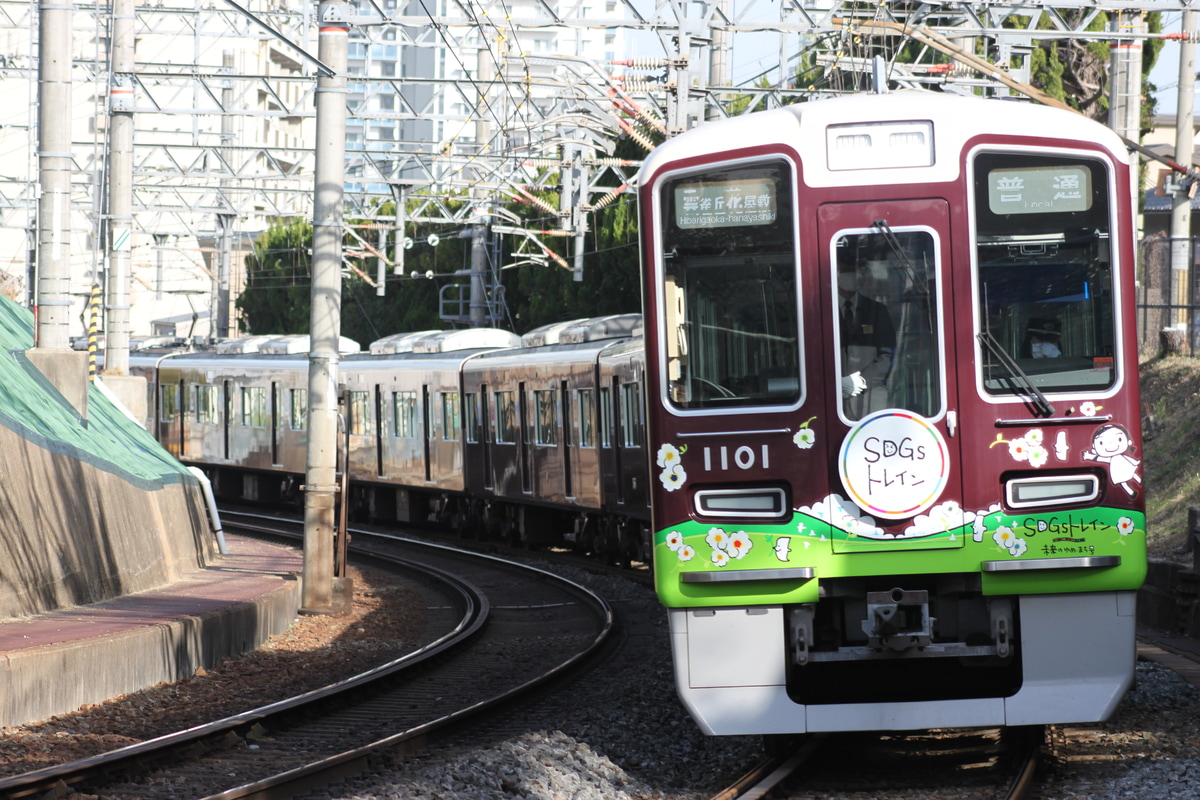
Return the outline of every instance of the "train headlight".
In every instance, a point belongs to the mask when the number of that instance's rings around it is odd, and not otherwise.
[[[1098,500],[1100,491],[1100,481],[1096,475],[1085,474],[1010,478],[1005,480],[1006,500],[1007,505],[1012,508],[1030,508],[1059,505],[1082,504]]]

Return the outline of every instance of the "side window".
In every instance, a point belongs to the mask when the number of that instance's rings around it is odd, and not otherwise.
[[[613,410],[611,389],[607,387],[603,387],[599,390],[600,412],[600,438],[601,446],[607,448],[612,446],[613,418]]]
[[[442,407],[442,439],[448,441],[459,441],[461,424],[459,401],[459,395],[457,391],[441,393]]]
[[[196,386],[196,422],[202,424],[219,424],[221,417],[221,386],[204,384]]]
[[[594,423],[595,404],[594,392],[590,389],[580,389],[578,393],[578,399],[577,403],[579,418],[579,428],[580,434],[579,441],[580,447],[591,448],[596,447]]]
[[[464,400],[464,434],[467,442],[474,443],[480,441],[480,423],[478,403],[478,394],[474,392],[465,393]]]
[[[622,425],[624,433],[624,447],[641,447],[644,438],[642,419],[643,410],[640,395],[640,383],[626,383],[621,385],[621,405]]]
[[[557,414],[556,391],[552,390],[534,390],[535,442],[540,445],[557,445]]]
[[[265,387],[241,387],[241,422],[244,427],[267,427],[267,400]]]
[[[515,399],[512,391],[496,391],[495,398],[496,442],[511,444],[516,443],[517,424]]]
[[[347,408],[349,433],[357,435],[371,435],[373,431],[373,423],[371,411],[371,396],[368,391],[356,391],[348,392],[348,399]]]
[[[165,384],[161,387],[162,395],[162,405],[160,417],[161,421],[166,422],[173,422],[178,418],[179,410],[178,396],[179,392],[179,387],[175,384]]]
[[[290,401],[290,426],[292,430],[306,430],[307,426],[307,416],[308,406],[307,397],[308,393],[307,389],[289,389]]]
[[[417,434],[418,400],[416,391],[410,390],[406,391],[395,391],[392,396],[393,404],[393,436],[399,438],[415,438]]]

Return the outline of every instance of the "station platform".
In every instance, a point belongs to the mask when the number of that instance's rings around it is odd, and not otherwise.
[[[228,554],[216,557],[208,568],[191,571],[170,585],[91,604],[0,622],[0,726],[26,724],[158,684],[191,677],[199,667],[211,668],[227,657],[247,653],[290,626],[299,609],[303,552],[245,537],[226,535]]]

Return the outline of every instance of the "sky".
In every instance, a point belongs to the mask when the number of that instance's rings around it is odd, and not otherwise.
[[[1177,107],[1177,92],[1180,44],[1174,41],[1168,41],[1161,50],[1157,63],[1151,73],[1150,78],[1158,88],[1156,95],[1157,103],[1157,114],[1174,114]],[[1181,12],[1168,12],[1163,14],[1164,32],[1176,32],[1180,31]]]

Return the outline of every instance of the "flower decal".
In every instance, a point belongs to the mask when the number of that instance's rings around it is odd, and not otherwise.
[[[675,467],[663,471],[660,475],[660,480],[667,491],[674,491],[683,485],[686,481],[687,476],[681,465],[676,465]]]
[[[1010,440],[1005,439],[999,434],[989,447],[994,447],[998,444],[1007,444],[1010,456],[1015,460],[1021,462],[1027,462],[1034,467],[1041,467],[1048,461],[1049,453],[1044,444],[1044,435],[1043,430],[1035,428],[1027,431],[1021,438]]]
[[[680,464],[680,453],[678,449],[670,444],[662,444],[657,453],[656,462],[659,467],[668,468]]]
[[[1091,401],[1086,401],[1080,404],[1080,413],[1085,416],[1090,417],[1095,416],[1102,407],[1097,405]]]
[[[674,491],[686,483],[687,475],[682,464],[681,458],[687,447],[678,448],[668,443],[660,445],[656,455],[656,464],[663,469],[659,476],[660,481],[667,492]]]
[[[1128,517],[1121,517],[1118,521],[1117,526],[1118,530],[1123,537],[1131,534],[1135,531],[1135,526],[1132,519]]]
[[[733,559],[743,559],[753,546],[752,538],[743,531],[730,533],[721,528],[713,527],[706,537],[706,541],[712,549],[712,562],[719,567],[724,567]]]
[[[684,542],[682,534],[678,531],[670,531],[666,537],[665,542],[670,550],[674,551],[678,551]]]
[[[1007,550],[1012,557],[1018,557],[1026,552],[1028,548],[1026,540],[1016,536],[1012,529],[1006,526],[999,526],[993,536],[994,541],[1002,548]]]
[[[798,448],[804,450],[811,449],[816,441],[816,432],[808,427],[816,418],[815,416],[810,418],[800,425],[793,437],[793,441]]]
[[[680,562],[686,562],[692,560],[695,556],[695,549],[690,545],[682,545],[677,551]]]
[[[728,551],[732,557],[739,559],[743,558],[753,546],[752,540],[746,535],[744,531],[740,531],[731,536],[728,543]]]

